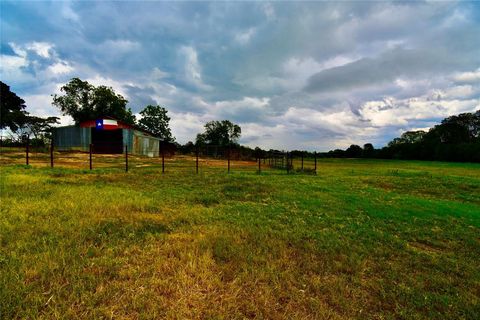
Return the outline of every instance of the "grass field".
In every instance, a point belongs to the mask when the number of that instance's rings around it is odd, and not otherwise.
[[[132,168],[127,174],[120,169],[54,169],[16,165],[1,166],[0,245],[0,318],[41,318],[88,319],[99,318],[238,319],[247,318],[272,319],[480,319],[480,164],[353,160],[321,160],[318,164],[318,175],[293,174],[272,170],[257,174],[253,171],[225,173],[225,169],[212,167],[197,175],[174,169],[162,175],[158,167]]]

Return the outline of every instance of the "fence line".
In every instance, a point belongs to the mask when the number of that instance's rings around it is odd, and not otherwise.
[[[197,175],[201,169],[210,168],[225,168],[227,173],[234,171],[250,171],[260,173],[266,170],[279,170],[289,172],[317,174],[317,153],[315,152],[313,158],[305,158],[304,153],[295,152],[297,157],[291,152],[256,152],[256,154],[242,154],[240,150],[230,147],[211,146],[195,147],[193,152],[178,154],[167,153],[165,149],[160,147],[155,157],[149,157],[142,155],[134,154],[135,150],[132,150],[125,144],[121,153],[111,154],[100,152],[96,149],[94,144],[90,144],[87,151],[75,151],[73,146],[70,151],[63,151],[55,148],[53,142],[48,146],[31,146],[28,142],[22,147],[0,147],[0,164],[20,164],[22,158],[21,154],[24,153],[24,165],[40,165],[44,163],[52,168],[57,167],[70,167],[81,168],[88,164],[89,171],[95,168],[121,168],[123,165],[126,173],[132,168],[151,167],[160,167],[163,174],[170,170],[177,170],[183,168],[191,168]],[[104,148],[97,149],[106,150]]]

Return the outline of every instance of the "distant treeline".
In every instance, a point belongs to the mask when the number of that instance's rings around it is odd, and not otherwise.
[[[446,118],[428,131],[409,131],[394,139],[381,149],[375,149],[371,143],[367,143],[362,147],[358,145],[352,145],[345,150],[338,149],[316,154],[317,157],[336,158],[368,158],[391,159],[448,161],[469,162],[480,162],[480,110],[473,113],[464,113]],[[234,143],[229,146],[244,158],[264,158],[281,155],[285,151],[275,150],[265,150],[258,148],[254,149]],[[181,153],[194,153],[197,147],[195,143],[189,142],[184,145],[177,144],[177,151]],[[315,153],[301,150],[292,150],[288,155],[296,158],[301,157],[314,157]]]
[[[480,162],[480,110],[473,113],[464,113],[446,118],[439,124],[435,126],[428,131],[409,131],[404,133],[398,138],[393,139],[387,146],[380,149],[374,149],[373,144],[365,144],[363,148],[357,145],[352,145],[345,150],[338,149],[321,154],[325,157],[344,158],[369,158],[392,159],[420,160],[455,161],[462,162]]]

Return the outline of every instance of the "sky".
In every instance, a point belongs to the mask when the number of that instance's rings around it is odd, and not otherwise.
[[[480,2],[386,2],[382,1],[288,2],[241,2],[75,1],[33,2],[0,0],[0,78],[18,95],[24,99],[31,114],[42,116],[62,115],[52,104],[52,94],[60,94],[60,87],[76,76],[93,84],[110,86],[129,101],[128,106],[137,114],[148,104],[165,106],[171,119],[172,133],[181,144],[193,140],[207,121],[229,119],[242,127],[241,144],[284,150],[299,149],[323,151],[368,143],[380,148],[405,131],[430,128],[449,115],[480,110]],[[62,125],[73,123],[69,116],[61,116]]]

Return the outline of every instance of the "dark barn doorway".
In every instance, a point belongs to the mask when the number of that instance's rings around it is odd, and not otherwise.
[[[95,128],[92,128],[92,139],[93,149],[95,153],[112,154],[119,154],[123,153],[123,138],[122,129],[108,130],[99,129]]]

